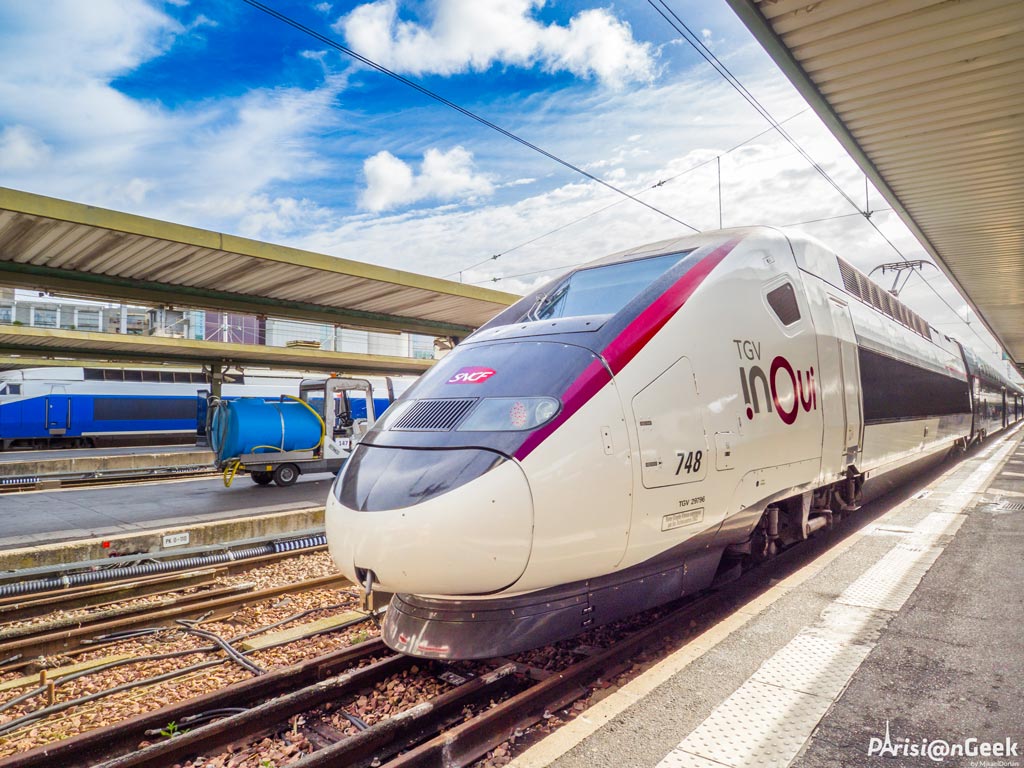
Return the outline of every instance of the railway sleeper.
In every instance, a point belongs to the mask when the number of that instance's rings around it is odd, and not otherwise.
[[[62,768],[90,768],[116,756],[138,754],[138,743],[144,739],[148,731],[160,731],[170,722],[182,722],[189,717],[227,708],[248,708],[319,680],[334,679],[363,660],[390,653],[381,640],[376,639],[292,666],[274,670],[265,675],[239,682],[201,696],[138,715],[123,722],[89,731],[53,744],[48,744],[0,760],[2,768],[50,768],[58,764]],[[188,734],[175,737],[174,742]]]

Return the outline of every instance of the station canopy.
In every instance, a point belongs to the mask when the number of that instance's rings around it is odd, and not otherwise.
[[[397,270],[8,189],[0,187],[0,284],[80,297],[271,316],[377,331],[399,331],[438,336],[464,336],[518,299],[516,295]],[[393,244],[414,260],[417,253],[416,242]]]
[[[1024,89],[1024,3],[989,0],[728,0],[729,4],[850,153],[1020,367],[1024,359]]]
[[[138,363],[181,365],[216,365],[235,368],[259,367],[354,374],[421,374],[433,364],[434,360],[396,356],[328,351],[315,349],[239,344],[154,336],[137,336],[4,325],[0,329],[0,369],[35,367],[42,355],[68,366],[80,365],[86,361],[101,367],[105,362],[128,361]]]

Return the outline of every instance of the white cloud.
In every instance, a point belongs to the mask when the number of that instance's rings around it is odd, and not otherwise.
[[[315,10],[323,14],[329,14],[333,7],[331,3],[327,2],[320,2],[313,6]]]
[[[156,182],[151,179],[142,179],[137,177],[132,179],[123,187],[123,193],[126,198],[136,205],[142,204],[149,192],[156,186]]]
[[[567,71],[582,78],[595,78],[612,85],[652,79],[655,68],[651,45],[634,40],[630,25],[604,9],[585,10],[570,19],[568,25],[542,24],[531,15],[545,3],[541,0],[435,0],[429,26],[399,19],[397,0],[380,0],[360,6],[334,24],[356,51],[397,71],[418,75],[431,74],[449,75],[469,71],[484,71],[497,64],[524,67],[539,65],[547,72]]]
[[[464,280],[524,292],[568,267],[626,247],[686,232],[682,227],[487,133],[462,133],[449,119],[426,119],[412,135],[402,120],[394,135],[358,134],[336,105],[347,84],[343,75],[327,75],[317,88],[266,87],[223,98],[166,106],[157,100],[131,98],[114,86],[117,78],[166,53],[190,30],[145,0],[54,0],[50,3],[0,3],[0,184],[55,196],[438,275],[462,272]],[[595,169],[633,193],[682,173],[765,129],[762,120],[712,75],[696,69],[635,88],[615,90],[584,85],[526,96],[501,94],[487,105],[489,116],[581,166]],[[562,26],[535,21],[536,1],[439,0],[426,26],[399,21],[393,1],[359,6],[342,24],[361,19],[370,43],[408,71],[445,73],[503,66],[537,66],[605,80],[646,80],[653,70],[652,52],[608,11],[584,11]],[[725,225],[790,223],[851,213],[851,209],[777,135],[769,133],[721,159]],[[718,226],[715,162],[641,194],[648,202],[705,230]],[[852,216],[804,226],[864,270],[897,257],[863,219]],[[863,178],[810,113],[787,126],[859,201]],[[782,76],[739,64],[747,86],[780,118],[804,107]],[[916,276],[904,294],[907,304],[947,331],[969,340],[973,336]],[[873,218],[911,259],[921,250],[894,214],[881,211]],[[369,155],[380,145],[407,159],[424,153],[417,164],[383,151],[366,160],[361,213],[351,215],[357,176],[343,163]],[[927,275],[956,307],[962,302],[937,274]],[[441,135],[454,150],[423,149]],[[350,154],[338,160],[330,156],[332,142]],[[201,34],[209,21],[199,16],[191,26]],[[486,175],[476,168],[473,155],[486,159]],[[430,209],[408,210],[408,206],[430,200]],[[370,149],[359,142],[388,140]]]
[[[284,196],[274,197],[266,194],[259,193],[236,197],[224,197],[207,201],[204,212],[208,213],[216,210],[218,215],[237,222],[236,230],[243,236],[258,239],[269,239],[277,241],[293,236],[296,231],[304,231],[309,227],[326,225],[332,219],[332,212],[310,200]]]
[[[168,107],[155,100],[134,100],[111,85],[114,79],[165,53],[176,38],[216,23],[201,15],[186,29],[142,0],[96,0],[87,4],[67,1],[55,9],[15,3],[3,11],[5,23],[0,28],[0,168],[4,173],[2,184],[107,207],[260,237],[281,236],[319,221],[307,202],[269,187],[326,175],[325,163],[316,146],[320,133],[334,118],[334,101],[345,86],[344,76],[328,76],[318,88],[257,88],[236,96]],[[293,212],[302,209],[309,219]]]
[[[188,24],[186,28],[189,32],[204,27],[208,27],[215,28],[219,26],[219,23],[202,14],[198,14],[193,21]]]
[[[41,7],[34,3],[8,3],[4,9],[4,24],[10,34],[4,35],[3,78],[6,82],[18,78],[25,88],[61,77],[86,82],[94,77],[110,78],[130,71],[143,62],[167,50],[183,29],[175,20],[141,0],[97,0],[85,3],[74,0],[58,0]]]
[[[0,170],[7,171],[31,171],[39,168],[50,158],[51,148],[33,131],[24,125],[11,125],[0,131]]]
[[[478,198],[492,194],[494,186],[486,176],[473,172],[473,154],[459,145],[445,153],[433,147],[425,152],[419,174],[415,173],[410,165],[385,150],[365,160],[363,168],[367,186],[360,196],[360,206],[374,213],[429,199],[445,200]]]

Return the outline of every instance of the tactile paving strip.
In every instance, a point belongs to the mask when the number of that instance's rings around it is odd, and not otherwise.
[[[833,602],[822,611],[819,621],[804,631],[826,634],[837,635],[853,643],[873,645],[891,619],[893,614],[886,611],[874,610],[859,606],[854,606]]]
[[[916,546],[908,542],[901,542],[872,566],[846,589],[837,599],[838,603],[882,610],[898,611],[913,592],[924,575],[941,553],[943,547]]]
[[[994,455],[965,479],[957,478],[946,484],[958,489],[939,502],[939,510],[960,503],[950,512],[931,512],[912,529],[883,524],[876,527],[873,535],[896,535],[903,539],[859,578],[823,611],[817,623],[803,630],[767,661],[658,764],[658,768],[787,768],[833,701],[840,695],[894,613],[899,610],[966,518],[962,509],[986,481],[990,471],[1009,452],[1009,446],[997,452],[994,445],[987,452]]]
[[[833,633],[810,632],[805,630],[800,633],[762,665],[751,679],[763,683],[819,696],[834,698],[840,693],[871,649],[870,645],[854,643]]]
[[[807,736],[832,703],[832,697],[817,696],[748,680],[728,698],[667,757],[659,764],[658,768],[706,766],[709,760],[734,768],[768,768],[788,765],[806,740]],[[687,754],[706,761],[684,762]]]
[[[954,535],[966,520],[966,516],[962,514],[938,512],[931,512],[914,526],[912,533],[927,535]]]

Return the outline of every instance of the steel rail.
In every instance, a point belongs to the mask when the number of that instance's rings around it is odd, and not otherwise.
[[[82,641],[100,634],[111,634],[144,626],[165,625],[172,626],[177,619],[195,617],[209,611],[222,611],[226,609],[236,609],[248,604],[294,592],[328,586],[334,584],[350,584],[341,574],[333,574],[296,583],[199,602],[142,613],[118,619],[14,639],[0,643],[0,659],[19,654],[26,656],[37,656],[66,651],[81,646]]]
[[[186,477],[193,478],[217,476],[219,473],[208,465],[181,465],[176,467],[152,467],[136,469],[83,471],[6,477],[0,478],[0,494],[56,488],[83,487],[99,485],[105,483],[132,484]]]
[[[85,608],[99,608],[118,604],[128,599],[143,597],[155,597],[195,587],[202,587],[215,584],[217,578],[228,570],[223,566],[214,567],[134,579],[121,583],[109,583],[98,585],[88,585],[67,590],[58,590],[26,596],[21,595],[0,599],[0,622],[5,623],[32,618],[58,610],[67,611]]]
[[[109,726],[92,730],[73,737],[1,759],[0,768],[51,768],[56,765],[66,768],[94,766],[100,761],[135,751],[140,741],[147,740],[146,731],[160,731],[171,722],[179,723],[191,715],[222,709],[251,706],[294,691],[297,686],[305,686],[335,677],[364,660],[392,653],[381,640],[376,639],[287,667],[273,670],[264,675],[235,683],[219,690],[142,714]],[[173,741],[189,737],[187,733],[177,737]]]
[[[643,629],[565,669],[549,674],[532,674],[530,669],[516,664],[515,680],[521,685],[536,681],[476,716],[455,723],[438,712],[439,697],[411,708],[352,737],[344,737],[300,759],[301,768],[342,764],[356,768],[379,764],[383,768],[408,768],[415,766],[454,768],[471,764],[518,732],[541,721],[547,715],[587,695],[595,679],[619,674],[640,653],[661,649],[691,631],[689,618],[709,626],[761,594],[774,580],[793,572],[831,548],[838,541],[878,516],[865,511],[857,516],[858,526],[845,526],[787,549],[734,580],[686,599]],[[324,701],[314,690],[294,691],[301,682],[296,677],[293,685],[284,687],[286,703],[278,710],[273,700],[196,729],[190,740],[185,740],[193,732],[104,764],[105,768],[167,765],[171,758],[188,759],[217,746],[250,742],[254,735],[281,732],[283,718],[315,709]],[[60,765],[95,765],[73,761],[68,742],[87,741],[97,750],[102,743],[110,749],[91,754],[108,756],[117,749],[134,748],[140,739],[137,731],[130,730],[129,721],[100,730],[112,740],[108,745],[96,731],[1,761],[0,768],[32,768],[53,763],[24,761],[31,755],[53,755],[58,748],[68,757]],[[207,697],[186,702],[142,716],[153,727],[188,714],[238,705],[237,699],[223,696],[212,701]],[[396,751],[387,746],[377,750],[368,749],[384,733],[400,734],[404,753],[384,763]],[[314,722],[305,728],[314,744],[322,745],[334,735]],[[279,679],[288,670],[278,670],[230,688]],[[395,656],[396,670],[424,662],[411,657]],[[406,718],[417,727],[403,726],[383,724],[393,721],[400,724]],[[378,639],[372,643],[381,653],[390,653]],[[332,689],[335,698],[351,688]],[[506,667],[501,667],[501,679],[509,675]],[[504,658],[490,663],[506,663]],[[297,709],[303,701],[309,706]]]
[[[393,654],[364,667],[335,676],[289,692],[259,704],[241,713],[227,717],[183,734],[99,764],[95,768],[139,768],[146,766],[161,768],[186,760],[195,755],[222,748],[242,738],[248,740],[278,729],[291,717],[340,698],[353,695],[413,665],[416,660],[407,656]]]
[[[5,625],[0,627],[0,649],[4,642],[26,637],[40,637],[65,629],[83,629],[110,621],[145,614],[150,614],[158,610],[179,607],[241,593],[252,594],[254,586],[251,582],[209,589],[211,590],[172,597],[159,594],[148,597],[163,597],[159,602],[123,605],[129,598],[124,598],[107,605],[95,606],[96,612],[77,616],[63,615],[45,623],[10,625],[16,620],[0,614]],[[61,606],[60,612],[69,610]]]

